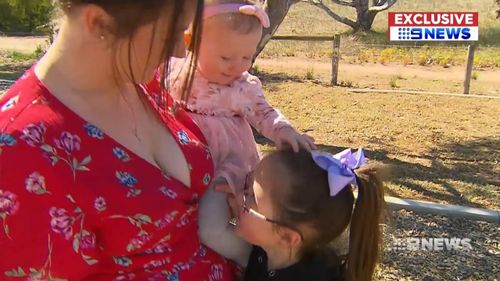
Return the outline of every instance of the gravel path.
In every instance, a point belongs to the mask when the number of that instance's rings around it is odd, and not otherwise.
[[[442,280],[500,280],[500,252],[499,239],[500,228],[499,224],[473,221],[432,215],[417,214],[413,212],[401,210],[394,212],[393,216],[386,229],[385,242],[385,250],[381,267],[377,273],[377,280],[423,280],[427,281]],[[461,250],[450,250],[444,249],[440,250],[408,249],[409,245],[407,242],[409,238],[416,240],[423,238],[453,238],[470,239],[470,247],[465,247]]]
[[[4,93],[8,88],[12,85],[13,81],[4,80],[0,79],[0,94]]]

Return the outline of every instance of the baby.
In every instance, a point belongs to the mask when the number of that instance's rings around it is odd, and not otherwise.
[[[259,155],[251,127],[255,128],[279,147],[285,144],[290,145],[296,152],[301,147],[309,150],[314,148],[314,141],[311,137],[298,133],[281,113],[275,109],[265,100],[260,80],[248,72],[251,65],[264,28],[269,27],[269,18],[263,9],[246,1],[232,1],[228,3],[220,0],[206,3],[203,18],[203,29],[197,65],[188,101],[184,105],[194,120],[199,126],[208,142],[215,168],[215,176],[212,186],[200,202],[199,233],[204,244],[241,265],[246,266],[250,251],[250,246],[235,235],[228,227],[228,221],[231,217],[227,202],[228,193],[236,193],[243,189],[245,177],[255,167],[259,160]],[[185,79],[189,72],[186,59],[173,59],[167,82],[172,96],[178,101],[183,100],[181,94]],[[185,39],[189,41],[191,35],[188,31]]]

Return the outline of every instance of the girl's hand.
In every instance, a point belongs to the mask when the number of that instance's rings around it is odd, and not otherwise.
[[[299,152],[300,148],[301,147],[309,151],[316,149],[315,140],[310,136],[306,134],[299,134],[296,130],[291,127],[283,127],[278,131],[277,136],[276,145],[278,149],[282,149],[284,144],[287,144],[291,146],[294,152]]]

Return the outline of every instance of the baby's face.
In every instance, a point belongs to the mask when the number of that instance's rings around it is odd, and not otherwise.
[[[217,21],[212,21],[208,20],[204,24],[198,62],[198,69],[202,74],[206,78],[211,82],[223,85],[228,85],[251,67],[251,63],[262,34],[262,28],[256,28],[246,34],[233,30]]]

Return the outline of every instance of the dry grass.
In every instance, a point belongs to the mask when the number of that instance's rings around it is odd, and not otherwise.
[[[301,74],[277,73],[264,65],[259,65],[268,100],[288,117],[297,128],[314,136],[322,149],[334,152],[346,147],[366,147],[369,158],[394,165],[394,178],[389,187],[389,194],[392,195],[438,202],[496,209],[500,209],[500,124],[498,120],[500,113],[500,100],[471,99],[450,97],[366,94],[352,94],[341,88],[332,88],[321,82],[304,81]],[[270,148],[264,144],[263,149]]]
[[[395,63],[406,65],[426,65],[431,64],[444,66],[463,65],[466,61],[467,52],[466,44],[449,42],[433,43],[429,46],[422,48],[412,48],[416,45],[421,46],[429,43],[399,43],[389,42],[387,38],[387,13],[378,14],[373,26],[374,32],[343,36],[341,50],[342,60],[349,63],[369,63],[376,62],[384,64]],[[422,0],[424,1],[399,1],[390,11],[479,11],[480,32],[479,32],[481,49],[476,52],[475,61],[476,67],[500,67],[500,35],[499,22],[492,11],[494,7],[494,1],[489,0],[469,1],[456,2],[451,0],[439,1]],[[321,10],[306,3],[300,3],[293,6],[282,25],[278,28],[278,34],[346,34],[350,31],[348,27],[331,19]],[[262,54],[263,57],[299,57],[321,59],[325,59],[332,56],[331,42],[318,43],[312,42],[281,42],[271,41]],[[354,18],[354,9],[331,4],[335,12]],[[457,48],[448,48],[453,45]]]
[[[14,51],[27,54],[31,54],[39,46],[45,47],[47,44],[47,37],[43,36],[16,37],[10,37],[0,36],[0,50],[9,51]]]
[[[391,80],[395,80],[396,86],[403,90],[412,90],[442,92],[456,93],[461,94],[463,91],[463,82],[465,75],[465,70],[464,66],[453,66],[446,68],[438,66],[426,66],[410,65],[406,66],[399,64],[390,63],[385,65],[370,63],[361,64],[341,62],[339,68],[339,83],[347,87],[381,89],[387,89],[391,88]],[[331,72],[331,63],[329,62],[308,59],[294,58],[274,58],[272,59],[261,59],[257,60],[257,65],[260,70],[264,70],[268,72],[281,72],[304,77],[307,73],[312,71],[316,79],[326,82],[330,80]],[[485,95],[500,96],[500,68],[491,68],[489,69],[475,69],[475,79],[471,81],[471,94],[480,95]]]
[[[15,80],[35,61],[35,57],[31,54],[27,54],[15,51],[4,51],[0,50],[0,79]]]

